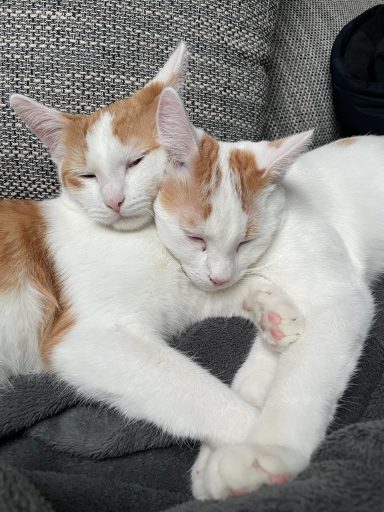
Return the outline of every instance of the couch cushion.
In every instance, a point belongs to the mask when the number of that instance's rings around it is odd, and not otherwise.
[[[319,0],[281,1],[275,40],[274,53],[270,75],[270,87],[268,93],[266,124],[263,131],[263,138],[270,139],[313,128],[316,129],[314,146],[324,144],[336,139],[339,135],[333,110],[329,66],[330,55],[333,42],[337,34],[345,24],[367,9],[377,4],[377,0],[345,0],[339,1]]]
[[[240,0],[208,0],[188,2],[180,0],[158,0],[121,2],[109,1],[82,2],[46,0],[42,2],[26,0],[13,1],[0,4],[0,18],[3,22],[0,32],[0,57],[1,119],[0,156],[1,162],[0,197],[45,198],[54,195],[58,189],[56,173],[48,158],[47,152],[9,110],[9,93],[16,92],[26,94],[53,107],[76,113],[86,113],[128,95],[153,76],[180,39],[186,40],[192,54],[190,71],[184,93],[186,104],[194,122],[219,137],[226,139],[257,138],[261,136],[267,79],[266,69],[269,59],[279,0],[253,0],[245,3]]]

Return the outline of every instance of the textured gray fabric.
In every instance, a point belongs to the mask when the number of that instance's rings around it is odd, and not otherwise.
[[[316,129],[313,146],[325,144],[337,138],[339,134],[336,124],[333,108],[329,67],[330,53],[335,37],[344,25],[365,10],[381,2],[374,0],[340,0],[336,1],[324,0],[283,0],[280,5],[279,17],[275,35],[274,48],[267,100],[267,117],[262,138],[271,139],[312,128]]]
[[[30,481],[13,467],[6,465],[0,464],[0,510],[3,512],[53,512],[52,508],[40,494]]]
[[[191,53],[190,70],[184,92],[186,106],[194,122],[219,137],[226,139],[260,138],[263,122],[264,102],[267,85],[266,65],[269,59],[279,0],[254,0],[246,2],[239,0],[150,0],[110,1],[46,0],[13,0],[0,2],[0,89],[1,93],[0,146],[1,175],[0,180],[0,197],[45,198],[56,194],[58,185],[56,175],[43,147],[16,118],[9,108],[9,94],[13,92],[23,93],[56,108],[77,113],[88,113],[99,107],[128,95],[153,77],[181,38],[186,41]]]

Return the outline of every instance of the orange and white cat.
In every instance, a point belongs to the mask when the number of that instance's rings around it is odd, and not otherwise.
[[[284,483],[305,468],[333,418],[338,401],[356,367],[373,315],[374,307],[369,285],[384,269],[384,137],[366,136],[339,141],[306,153],[289,166],[308,141],[310,132],[273,142],[220,142],[196,132],[187,117],[176,92],[167,88],[160,97],[158,120],[159,140],[167,150],[171,165],[155,203],[155,216],[158,233],[163,243],[180,263],[184,271],[199,289],[212,289],[211,276],[226,281],[227,288],[220,297],[235,295],[245,273],[254,271],[286,290],[305,318],[305,331],[300,340],[283,353],[277,354],[258,339],[232,385],[242,398],[257,408],[258,413],[242,442],[231,446],[203,446],[192,472],[194,496],[201,499],[218,499],[251,491],[263,485]]]
[[[152,222],[152,204],[159,189],[168,161],[168,154],[157,141],[156,120],[159,99],[165,86],[174,85],[181,77],[184,66],[185,46],[181,45],[154,79],[131,97],[104,108],[89,116],[77,116],[61,113],[20,95],[11,96],[11,105],[37,136],[49,147],[62,183],[62,193],[58,198],[37,203],[32,201],[0,201],[0,370],[3,378],[19,373],[38,372],[48,368],[87,396],[102,400],[121,411],[127,417],[149,420],[176,436],[199,439],[215,446],[242,440],[255,419],[257,411],[221,382],[186,356],[169,347],[165,341],[166,337],[205,317],[215,315],[242,315],[262,323],[266,340],[281,348],[296,340],[303,327],[295,309],[284,292],[262,278],[251,276],[232,287],[228,269],[218,265],[211,265],[206,285],[197,287],[180,264],[163,245]],[[245,242],[256,235],[251,222],[247,233],[242,233],[243,225],[224,226],[226,234],[239,232],[239,259],[246,249]],[[202,138],[199,164],[204,177],[210,174],[209,139],[199,132]],[[202,241],[186,239],[179,241],[187,247]],[[247,272],[241,260],[238,277]],[[271,145],[269,153],[277,155],[280,150]],[[223,225],[217,224],[217,234],[223,233]],[[185,210],[187,216],[190,208],[187,201]],[[239,162],[239,176],[243,173]]]

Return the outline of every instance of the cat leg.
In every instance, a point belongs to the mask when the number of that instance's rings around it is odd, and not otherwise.
[[[260,410],[264,403],[275,374],[280,351],[286,348],[301,337],[304,331],[304,319],[287,294],[278,286],[260,276],[253,276],[250,283],[247,282],[246,297],[242,305],[245,311],[251,314],[251,318],[258,327],[258,334],[246,360],[236,374],[231,387],[246,402]],[[204,499],[206,494],[204,478],[205,469],[213,453],[213,449],[205,443],[200,449],[198,456],[191,470],[192,488],[193,495],[198,499]],[[270,321],[279,318],[280,329],[278,331],[276,322]]]
[[[305,324],[304,318],[290,296],[279,286],[260,276],[253,276],[250,281],[243,305],[244,310],[251,313],[253,319],[258,328],[262,339],[269,344],[277,351],[282,351],[301,338],[304,332]]]
[[[50,360],[53,370],[62,378],[88,397],[103,401],[117,408],[128,418],[142,419],[153,423],[172,435],[206,442],[213,446],[235,443],[243,439],[257,417],[257,411],[238,397],[234,391],[186,356],[168,346],[162,339],[142,328],[134,330],[117,325],[107,328],[103,325],[81,323],[72,328],[53,349]]]
[[[260,335],[257,335],[254,343],[248,355],[246,360],[237,372],[235,376],[231,387],[242,399],[260,411],[264,404],[275,375],[279,358],[279,354],[263,341]],[[205,444],[201,447],[197,458],[192,468],[191,474],[193,495],[198,499],[205,499],[206,494],[204,473],[207,465],[214,451],[211,447]]]
[[[267,484],[281,484],[291,479],[308,466],[311,456],[324,437],[328,426],[333,417],[338,400],[344,391],[357,363],[373,314],[373,303],[368,289],[351,289],[344,295],[340,295],[306,318],[306,331],[301,341],[280,355],[276,373],[263,408],[252,432],[242,444],[218,448],[210,455],[199,475],[199,493],[195,496],[201,499],[220,499],[230,495],[244,494]]]
[[[260,335],[257,335],[254,343],[245,361],[236,373],[231,386],[234,391],[245,401],[251,405],[261,410],[264,405],[265,401],[275,375],[279,359],[279,354],[271,348],[271,346],[264,343]]]

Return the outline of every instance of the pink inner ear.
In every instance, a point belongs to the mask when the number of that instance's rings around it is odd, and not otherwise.
[[[256,157],[259,164],[273,177],[278,178],[283,176],[288,168],[308,147],[312,139],[313,134],[313,130],[304,132],[275,141],[269,142],[263,142],[263,151]]]
[[[159,142],[164,146],[172,162],[179,166],[189,161],[197,151],[198,146],[194,129],[189,120],[179,97],[175,91],[171,88],[167,88],[163,92],[160,97],[157,114],[157,126]]]
[[[19,116],[36,136],[50,149],[53,160],[58,162],[63,158],[62,137],[64,128],[67,122],[67,118],[63,113],[47,107],[27,97],[20,95],[13,95],[11,98],[11,105]]]

